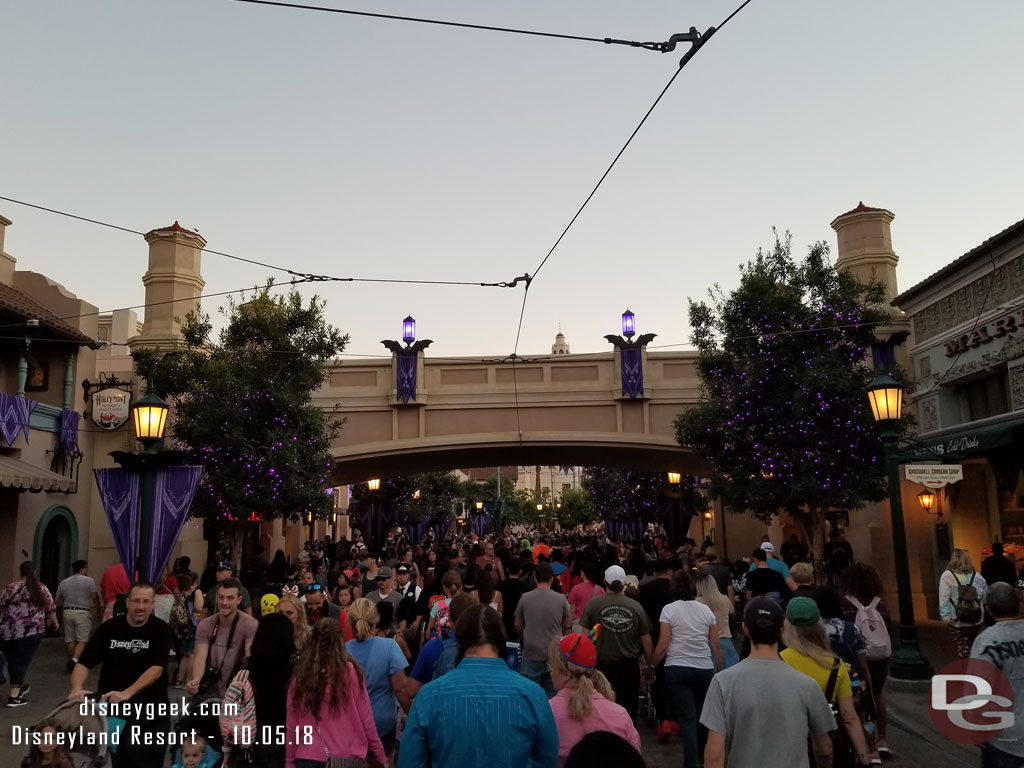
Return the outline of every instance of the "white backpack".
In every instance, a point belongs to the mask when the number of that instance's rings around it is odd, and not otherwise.
[[[851,596],[846,598],[857,608],[857,612],[854,623],[863,635],[867,645],[866,652],[867,658],[873,660],[888,659],[892,653],[891,640],[883,618],[877,608],[880,599],[876,597],[866,606],[862,604],[855,598]]]

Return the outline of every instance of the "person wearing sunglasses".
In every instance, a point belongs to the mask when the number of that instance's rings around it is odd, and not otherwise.
[[[310,626],[314,626],[321,618],[330,618],[337,619],[341,624],[346,641],[352,639],[352,630],[348,622],[346,613],[339,605],[327,601],[327,593],[323,586],[317,583],[304,586],[304,593],[306,608],[306,617]]]

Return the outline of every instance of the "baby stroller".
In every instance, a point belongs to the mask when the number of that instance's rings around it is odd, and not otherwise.
[[[75,768],[109,768],[111,764],[111,751],[107,744],[110,724],[106,716],[99,714],[81,715],[82,702],[69,700],[62,703],[46,717],[55,721],[60,731],[95,735],[96,744],[83,744],[76,742],[74,748],[70,750]]]
[[[658,721],[657,712],[653,700],[652,689],[653,685],[653,681],[644,680],[639,695],[639,705],[637,719],[638,725],[644,722],[649,726],[658,726]]]

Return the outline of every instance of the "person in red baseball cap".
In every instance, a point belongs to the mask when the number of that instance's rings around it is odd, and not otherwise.
[[[605,675],[596,668],[597,654],[594,642],[601,629],[599,624],[589,633],[573,633],[565,636],[550,646],[549,663],[551,678],[558,693],[549,701],[559,734],[559,754],[558,767],[562,768],[571,749],[590,732],[607,731],[623,738],[640,752],[640,739],[630,716],[624,708],[614,702],[615,695]]]

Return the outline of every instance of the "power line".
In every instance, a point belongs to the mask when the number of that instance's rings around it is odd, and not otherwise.
[[[609,45],[620,45],[665,53],[673,51],[681,36],[675,34],[666,42],[643,42],[624,40],[607,37],[603,38],[547,32],[514,28],[449,21],[437,19],[360,11],[305,4],[282,2],[275,0],[235,0],[233,1],[247,4],[361,17],[467,29],[505,33],[582,42],[591,42]]]
[[[304,272],[204,247],[200,252],[207,253],[285,273],[302,281],[315,282],[343,282],[465,286],[482,287],[513,287],[523,278],[517,278],[511,281],[487,282],[481,281],[414,279],[343,277]],[[57,215],[144,237],[147,233],[127,227],[41,205],[0,195],[1,200]]]
[[[611,172],[681,72],[689,62],[710,38],[730,21],[752,1],[745,0],[717,27],[710,27],[701,35],[693,26],[687,35],[673,35],[673,40],[691,42],[691,48],[684,54],[676,70],[656,98],[583,202],[531,275],[526,275],[526,282],[513,352],[511,356],[513,367],[513,383],[516,384],[515,367],[529,290],[534,280],[598,191]],[[519,418],[518,396],[517,392],[516,414]],[[521,424],[519,430],[520,444],[522,441]]]

